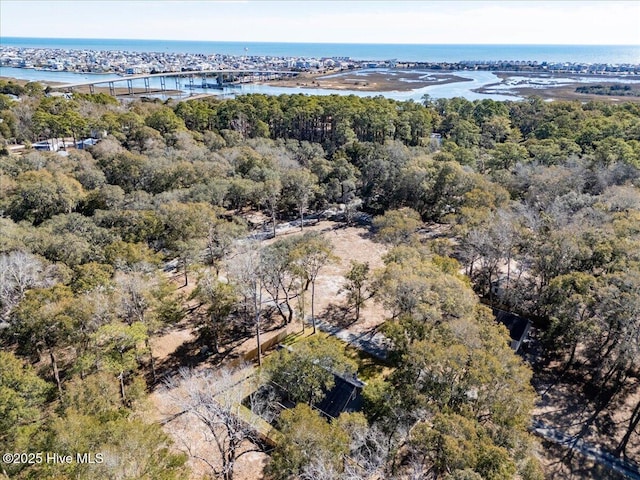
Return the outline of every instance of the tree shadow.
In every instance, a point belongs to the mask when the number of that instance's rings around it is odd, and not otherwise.
[[[194,368],[207,360],[207,355],[205,354],[204,343],[200,337],[185,342],[177,347],[175,351],[170,354],[165,358],[156,364],[156,378],[155,383],[150,371],[146,373],[148,384],[152,385],[160,383],[166,378],[170,377],[174,374],[181,368]]]
[[[248,339],[252,337],[242,326],[238,325],[230,331],[221,339],[219,352],[214,351],[212,339],[204,335],[198,335],[197,329],[193,331],[196,336],[193,340],[187,341],[178,346],[175,350],[160,361],[156,360],[156,377],[154,380],[150,367],[145,375],[148,385],[154,388],[177,373],[181,368],[194,369],[206,364],[215,366],[227,361],[234,360],[242,356],[235,350]]]
[[[569,454],[570,450],[566,447],[561,446],[543,439],[542,444],[545,455],[548,459],[553,458],[558,460],[551,462],[545,470],[546,474],[545,478],[552,480],[625,480],[625,476],[582,456],[578,454],[573,455]]]
[[[346,328],[355,323],[356,322],[355,318],[352,314],[352,310],[350,307],[331,303],[318,316],[319,319],[331,325],[337,326],[341,328]]]
[[[610,451],[615,449],[626,420],[620,416],[620,411],[625,409],[628,397],[636,393],[639,383],[632,381],[620,386],[608,386],[604,388],[597,384],[592,374],[586,373],[584,365],[579,365],[563,371],[559,365],[554,368],[544,369],[536,375],[538,387],[543,387],[547,381],[552,381],[551,388],[545,389],[545,405],[552,405],[556,408],[537,415],[540,420],[564,431],[576,441],[582,440]],[[567,449],[559,459],[564,472],[574,475],[578,474],[577,478],[614,478],[605,475],[612,474],[608,469],[603,472],[604,476],[579,477],[585,471],[579,467],[579,462],[584,461],[584,457],[573,450]],[[561,371],[563,377],[553,380],[554,374],[557,378]],[[563,474],[559,474],[550,478],[561,478]],[[574,387],[581,384],[581,388]]]
[[[357,234],[364,240],[368,240],[372,241],[376,243],[381,243],[380,241],[376,239],[375,233],[372,228],[367,228],[361,225],[356,225],[354,226],[360,227],[361,231]]]

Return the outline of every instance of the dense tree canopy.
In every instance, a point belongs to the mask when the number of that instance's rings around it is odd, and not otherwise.
[[[154,338],[189,314],[203,360],[211,347],[217,362],[241,339],[261,334],[267,321],[287,326],[296,318],[315,320],[315,281],[334,259],[330,234],[303,233],[309,224],[326,214],[347,224],[372,224],[371,236],[390,248],[379,271],[355,262],[343,283],[357,320],[364,302],[372,296],[388,317],[382,329],[390,349],[386,375],[371,381],[364,390],[366,419],[354,416],[328,423],[301,405],[280,417],[284,441],[274,453],[271,473],[278,478],[467,478],[540,478],[527,428],[534,399],[530,369],[509,349],[507,335],[480,301],[532,317],[542,336],[537,371],[572,383],[593,413],[583,431],[602,427],[599,415],[627,406],[606,446],[620,457],[637,451],[638,402],[640,290],[640,106],[632,103],[545,102],[536,97],[517,102],[471,101],[462,98],[399,102],[380,97],[281,95],[244,95],[231,99],[206,98],[179,102],[142,99],[121,104],[105,94],[48,97],[40,86],[0,81],[0,143],[37,141],[42,139],[100,137],[100,142],[86,151],[68,149],[67,155],[29,150],[18,156],[0,148],[0,439],[4,450],[104,448],[119,458],[111,471],[74,466],[64,473],[38,466],[12,469],[17,478],[184,478],[184,457],[173,454],[159,426],[143,421],[145,390],[158,380],[152,346]],[[265,363],[276,383],[287,383],[293,400],[313,404],[331,382],[340,349],[330,341],[318,341],[315,349],[282,350]],[[279,223],[298,222],[303,235],[282,235]],[[185,296],[166,277],[179,271]]]

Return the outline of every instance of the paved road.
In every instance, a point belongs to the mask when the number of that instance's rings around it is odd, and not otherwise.
[[[623,475],[627,478],[634,480],[640,480],[640,467],[634,463],[618,458],[596,446],[576,437],[549,426],[537,420],[533,422],[532,431],[539,436],[549,441],[576,451],[588,458],[607,468]]]

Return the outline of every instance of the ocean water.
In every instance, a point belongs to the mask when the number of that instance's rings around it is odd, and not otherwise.
[[[382,60],[452,62],[468,60],[486,61],[505,60],[520,60],[558,62],[618,64],[640,64],[640,46],[564,46],[542,45],[402,45],[380,44],[333,44],[212,42],[109,39],[61,39],[0,37],[0,46],[10,46],[32,48],[52,48],[66,50],[88,49],[95,50],[186,53],[300,57],[307,58],[334,57],[347,57],[360,60]],[[519,100],[517,96],[508,91],[508,85],[496,85],[499,80],[492,72],[472,71],[462,71],[455,73],[471,81],[418,88],[409,91],[371,92],[274,86],[254,84],[220,90],[202,89],[185,89],[182,81],[180,98],[202,93],[225,96],[233,96],[244,93],[262,93],[274,95],[285,93],[299,93],[321,95],[332,94],[366,96],[382,95],[388,98],[419,101],[427,94],[434,98],[449,98],[460,96],[472,100],[487,98],[498,100]],[[60,72],[0,67],[0,75],[33,81],[48,81],[71,83],[87,81],[124,79],[115,74],[102,75],[70,72]],[[491,85],[496,86],[490,92],[478,93],[473,90]],[[160,79],[150,79],[151,88],[160,88]],[[134,80],[133,87],[144,87],[143,80]],[[168,88],[173,88],[173,81],[168,81]],[[366,70],[358,73],[365,76]]]
[[[510,60],[611,64],[640,64],[640,45],[620,46],[590,45],[443,45],[389,44],[302,43],[213,42],[199,41],[104,39],[81,39],[6,37],[0,37],[0,46],[67,49],[112,50],[147,52],[173,52],[177,53],[212,54],[301,57],[311,58],[330,57],[349,57],[356,60],[381,60],[455,62],[468,60],[487,61]]]

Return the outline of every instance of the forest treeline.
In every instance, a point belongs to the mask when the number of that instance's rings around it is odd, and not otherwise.
[[[606,95],[625,96],[636,97],[640,96],[640,90],[630,85],[594,85],[590,86],[582,86],[576,88],[576,92],[583,93],[601,95]]]
[[[0,320],[2,341],[0,387],[0,443],[3,451],[106,451],[119,461],[105,465],[3,465],[3,473],[21,478],[113,478],[184,478],[186,455],[179,454],[160,426],[145,419],[147,392],[159,378],[150,344],[153,338],[188,315],[179,285],[196,282],[192,298],[207,309],[197,334],[216,352],[231,341],[257,334],[269,315],[260,305],[271,298],[273,321],[291,322],[294,315],[308,315],[315,305],[297,305],[331,256],[331,244],[312,234],[278,240],[267,247],[237,244],[257,229],[275,237],[277,224],[330,210],[349,225],[364,213],[375,217],[371,230],[390,247],[383,270],[371,273],[366,265],[354,265],[347,279],[350,301],[359,312],[364,285],[391,316],[383,328],[391,344],[390,375],[365,387],[365,411],[328,423],[309,410],[306,393],[279,421],[283,437],[266,472],[275,478],[422,478],[472,479],[543,478],[527,428],[535,399],[530,370],[508,349],[505,334],[478,299],[535,318],[542,330],[543,352],[537,369],[573,381],[593,410],[584,431],[627,402],[626,416],[614,432],[603,432],[607,448],[622,457],[636,453],[640,403],[629,404],[640,382],[640,105],[543,101],[537,98],[514,102],[426,99],[421,103],[349,96],[248,95],[222,100],[211,98],[177,102],[142,99],[121,103],[106,94],[51,97],[38,84],[0,83],[0,135],[4,138],[0,160]],[[276,379],[291,370],[312,373],[322,357],[348,368],[348,361],[331,357],[320,345],[288,358],[281,352],[264,367]],[[91,135],[101,141],[87,150],[68,149],[64,154],[28,150],[20,156],[9,154],[8,145],[57,138],[83,139]],[[449,237],[427,242],[420,233],[434,223],[448,226]],[[170,282],[162,269],[176,261],[185,282]],[[235,457],[223,453],[231,462],[213,473],[231,479]],[[263,212],[260,222],[247,216],[248,212]]]

